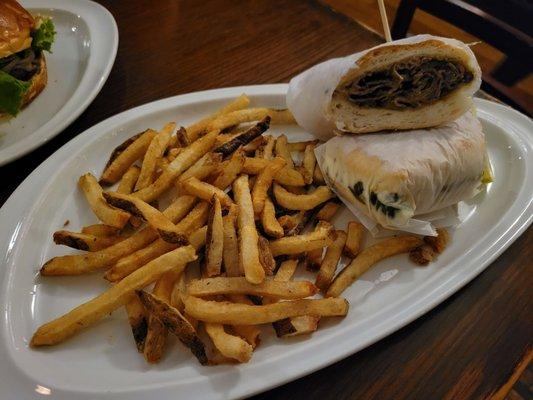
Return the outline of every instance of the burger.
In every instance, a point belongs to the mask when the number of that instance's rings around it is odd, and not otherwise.
[[[15,0],[0,0],[0,118],[8,116],[16,116],[20,110],[38,96],[47,84],[47,69],[44,51],[50,52],[55,33],[54,26],[51,19],[39,16],[34,17]]]

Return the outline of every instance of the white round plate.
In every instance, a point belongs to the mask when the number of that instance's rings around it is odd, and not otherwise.
[[[48,84],[40,95],[14,118],[0,122],[0,166],[18,158],[42,145],[62,131],[84,111],[100,91],[108,77],[114,62],[118,46],[118,30],[113,16],[103,7],[89,0],[24,0],[20,3],[34,15],[40,14],[52,17],[57,32],[52,49],[53,53],[45,53],[48,75]]]
[[[23,182],[0,210],[0,252],[3,256],[0,272],[0,300],[2,314],[0,332],[0,399],[38,399],[45,393],[51,399],[134,399],[217,398],[222,399],[242,397],[274,387],[328,365],[369,345],[409,323],[441,302],[472,279],[509,246],[528,227],[533,215],[533,125],[530,120],[512,109],[483,100],[477,101],[478,116],[482,120],[495,173],[495,181],[486,192],[461,207],[465,221],[454,231],[451,246],[433,263],[423,268],[412,265],[404,254],[379,263],[344,293],[351,305],[347,318],[324,320],[313,336],[281,340],[275,338],[269,326],[265,326],[261,344],[248,364],[202,367],[180,343],[173,343],[160,365],[147,365],[135,349],[124,311],[119,310],[102,322],[58,346],[33,350],[28,347],[28,342],[36,328],[105,290],[108,286],[99,273],[91,276],[40,278],[37,272],[44,262],[53,256],[74,252],[52,244],[52,233],[69,220],[68,228],[74,230],[95,221],[76,185],[79,175],[88,171],[99,174],[112,148],[133,134],[149,127],[161,127],[170,120],[185,125],[210,112],[243,92],[251,97],[253,104],[281,108],[285,106],[286,85],[263,85],[206,91],[168,98],[127,111],[98,124],[67,143],[40,166]],[[286,133],[291,141],[310,137],[297,126],[273,126],[272,133]],[[335,225],[344,229],[351,216],[345,210],[334,221]]]

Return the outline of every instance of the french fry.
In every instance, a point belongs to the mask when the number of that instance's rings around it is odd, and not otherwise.
[[[224,238],[223,243],[223,260],[227,277],[244,276],[244,271],[239,260],[238,240],[236,230],[236,225],[237,207],[235,206],[230,208],[229,212],[223,219]]]
[[[134,340],[138,351],[143,353],[148,326],[148,314],[138,296],[136,295],[132,295],[125,305],[126,310],[128,317],[128,321],[131,327]]]
[[[425,236],[423,241],[427,244],[438,254],[442,253],[450,241],[450,237],[448,231],[444,228],[437,228],[437,236]]]
[[[172,162],[182,150],[182,148],[178,147],[173,147],[168,150],[167,158],[169,159],[169,162]]]
[[[308,144],[305,149],[302,165],[302,173],[304,180],[306,184],[311,184],[313,181],[314,172],[316,164],[316,160],[314,152],[315,146],[314,144]]]
[[[347,236],[345,232],[341,230],[336,230],[336,238],[333,242],[327,249],[316,278],[315,284],[322,292],[326,292],[334,276],[335,272],[343,251]]]
[[[126,195],[113,192],[107,192],[103,194],[105,199],[109,204],[119,208],[125,210],[134,215],[142,218],[148,222],[148,224],[154,228],[163,240],[168,242],[183,245],[187,244],[187,240],[183,232],[176,227],[163,213],[141,200],[130,195]]]
[[[244,152],[242,149],[234,152],[232,156],[229,160],[224,161],[215,171],[213,175],[216,176],[211,184],[216,187],[223,190],[230,186],[237,177],[241,172],[243,168],[245,160]]]
[[[311,145],[314,146],[318,145],[321,142],[318,140],[312,140],[308,141],[294,142],[287,143],[287,147],[290,152],[304,152],[307,146]]]
[[[244,270],[246,279],[250,282],[256,284],[261,283],[265,277],[265,273],[259,259],[258,236],[255,224],[253,206],[248,181],[248,175],[242,175],[234,181],[233,187],[233,191],[236,202],[239,207],[238,212],[239,254],[241,266]]]
[[[233,325],[232,328],[235,334],[241,337],[255,349],[259,345],[260,341],[260,337],[261,331],[258,326],[250,325]],[[250,305],[254,305],[252,301],[248,297],[244,295],[227,295],[226,297],[232,302],[236,303],[240,303]]]
[[[317,186],[325,185],[326,183],[322,172],[318,164],[315,167],[313,174],[313,184]]]
[[[57,344],[67,339],[83,329],[93,324],[121,306],[125,305],[131,298],[135,290],[145,287],[156,280],[163,274],[169,271],[178,271],[183,269],[187,263],[196,259],[195,249],[191,246],[185,246],[165,254],[147,264],[93,299],[77,307],[68,313],[40,327],[33,336],[30,344],[32,347]]]
[[[222,324],[212,323],[205,323],[205,330],[213,342],[213,343],[223,356],[234,359],[242,363],[247,362],[252,358],[253,347],[242,338],[229,334],[224,330],[224,326]]]
[[[277,203],[283,207],[290,210],[310,210],[324,202],[334,197],[334,195],[327,186],[321,186],[317,188],[309,194],[299,195],[293,194],[288,191],[278,184],[274,183],[273,188],[273,192]]]
[[[273,279],[280,282],[286,282],[290,280],[294,274],[298,264],[298,259],[289,259],[282,262],[280,266]]]
[[[223,130],[229,127],[237,125],[242,123],[249,122],[259,121],[269,117],[273,123],[280,124],[291,124],[295,123],[294,118],[288,110],[277,110],[266,108],[249,108],[228,113],[216,118],[210,125],[210,129],[218,129]]]
[[[272,297],[280,299],[298,299],[312,296],[317,293],[318,289],[309,281],[292,281],[284,282],[272,280],[265,280],[259,284],[253,284],[249,282],[243,277],[216,277],[190,281],[187,287],[187,294],[192,296],[201,297],[225,294],[242,294],[264,296]]]
[[[225,301],[220,302],[201,299],[193,296],[188,295],[184,297],[185,310],[188,314],[201,321],[233,325],[255,325],[274,322],[286,318],[307,315],[322,317],[344,316],[348,313],[349,303],[344,299],[337,298],[317,299],[302,299],[290,301],[286,301],[265,305],[254,306],[243,304],[238,304]]]
[[[317,249],[309,251],[306,255],[305,260],[306,270],[314,272],[318,271],[322,262],[323,252],[323,248],[317,248]]]
[[[431,262],[437,257],[437,253],[435,251],[430,245],[425,244],[409,251],[409,256],[410,260],[416,264],[424,266],[429,264]]]
[[[114,236],[118,235],[120,233],[120,229],[108,225],[100,224],[93,224],[95,225],[90,225],[82,228],[81,233],[85,234],[99,237]]]
[[[282,227],[284,229],[285,235],[291,236],[297,233],[299,226],[304,224],[307,222],[306,217],[306,211],[301,211],[297,213],[292,215],[283,215],[278,218],[278,222]]]
[[[423,244],[423,240],[417,236],[409,235],[395,237],[386,239],[365,249],[347,266],[336,276],[326,292],[326,297],[337,297],[349,286],[376,263],[384,259],[398,254],[407,252]]]
[[[247,154],[251,154],[258,150],[260,147],[264,145],[265,139],[263,136],[260,136],[248,143],[242,147],[243,151]]]
[[[245,145],[264,133],[269,127],[271,118],[268,115],[259,122],[249,129],[243,133],[237,136],[228,142],[216,148],[213,152],[222,154],[223,156],[227,156],[237,150],[241,146]],[[221,117],[224,118],[225,116]]]
[[[285,159],[288,169],[294,169],[294,162],[292,158],[291,154],[287,146],[287,137],[284,135],[280,135],[277,139],[276,141],[275,148],[276,155]]]
[[[95,236],[87,234],[68,231],[64,230],[54,232],[53,237],[54,243],[67,246],[75,249],[93,252],[106,248],[124,239],[123,237],[117,236]]]
[[[268,235],[275,238],[279,238],[284,236],[284,232],[283,228],[275,217],[275,209],[274,205],[270,199],[267,194],[265,201],[263,209],[261,215],[261,221],[263,229]]]
[[[364,226],[358,222],[354,221],[349,221],[347,228],[347,236],[343,252],[347,257],[354,258],[356,257],[360,250],[363,237],[364,233]]]
[[[132,137],[114,149],[108,161],[100,178],[100,184],[106,186],[118,182],[123,175],[134,162],[143,157],[151,141],[158,133],[153,130],[149,129],[141,133]]]
[[[273,275],[273,273],[276,268],[276,263],[270,249],[269,241],[265,238],[263,236],[259,236],[258,244],[260,261],[262,265],[266,275]]]
[[[337,212],[339,210],[340,206],[339,204],[333,201],[329,201],[323,205],[316,215],[316,219],[331,222],[331,221]]]
[[[218,197],[214,195],[211,201],[211,207],[208,219],[205,254],[205,272],[207,277],[211,277],[220,275],[223,258],[223,253],[224,233],[221,204]]]
[[[132,165],[124,174],[120,180],[117,190],[118,193],[128,194],[132,192],[134,188],[140,174],[140,168],[134,165]]]
[[[130,214],[121,210],[109,206],[104,199],[103,195],[103,191],[96,179],[92,174],[88,173],[83,175],[79,178],[78,185],[82,190],[93,212],[104,224],[112,226],[119,229],[123,228],[130,218]]]
[[[164,127],[152,140],[144,156],[139,177],[136,183],[135,188],[136,191],[143,189],[150,185],[153,181],[156,170],[157,161],[162,158],[165,151],[170,141],[173,132],[175,128],[175,123],[167,123]]]
[[[258,175],[252,191],[252,199],[254,211],[256,215],[260,215],[263,209],[267,195],[267,193],[272,183],[274,176],[284,167],[286,163],[284,159],[280,157],[276,157],[272,162],[268,164],[266,168]]]
[[[224,208],[228,208],[234,204],[232,200],[224,191],[213,185],[201,181],[194,177],[192,177],[182,182],[181,183],[181,190],[180,192],[188,194],[193,195],[201,199],[206,201],[210,201],[214,195],[217,197]]]
[[[304,186],[305,184],[304,179],[300,172],[296,171],[297,170],[285,167],[274,177],[274,181],[279,183],[283,185],[296,186]],[[269,160],[258,158],[254,158],[246,157],[243,168],[243,173],[250,175],[257,175],[273,160]]]
[[[205,350],[205,346],[197,334],[194,328],[178,310],[151,294],[143,291],[138,291],[139,297],[147,309],[158,318],[167,329],[172,333],[177,336],[180,341],[189,349],[202,365],[207,365],[208,361]]]
[[[179,147],[183,148],[189,146],[191,142],[187,133],[186,129],[183,127],[181,127],[177,130],[176,135],[176,143]]]
[[[334,234],[333,226],[325,221],[320,221],[313,232],[294,236],[289,236],[274,240],[270,242],[270,248],[273,256],[275,257],[284,254],[286,255],[304,253],[318,248],[322,248],[328,246],[332,243],[332,237]]]
[[[135,196],[148,203],[156,199],[170,187],[175,179],[209,151],[213,145],[219,133],[218,131],[211,131],[182,150],[175,159],[151,185],[133,194]]]
[[[199,180],[203,180],[215,171],[217,167],[222,161],[222,155],[215,153],[208,153],[202,157],[182,174],[179,177],[176,181],[176,186],[179,190],[182,182],[192,177],[194,177]]]
[[[211,115],[187,127],[186,131],[189,141],[192,142],[198,139],[202,134],[206,132],[211,122],[222,115],[245,108],[249,105],[250,101],[248,97],[244,93],[237,98],[224,106]]]

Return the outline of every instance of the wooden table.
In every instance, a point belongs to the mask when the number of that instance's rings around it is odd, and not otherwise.
[[[120,33],[120,43],[116,61],[108,81],[91,106],[67,129],[46,145],[21,159],[1,168],[0,200],[2,204],[28,174],[62,145],[97,122],[135,106],[169,96],[212,88],[252,84],[287,82],[290,77],[316,63],[332,57],[346,55],[379,43],[381,38],[319,3],[295,0],[277,1],[262,0],[233,2],[215,1],[136,0],[126,1],[101,1],[116,17]],[[263,394],[257,398],[348,399],[450,399],[499,397],[506,392],[532,354],[533,322],[531,317],[533,280],[533,229],[529,229],[479,277],[432,311],[396,333],[357,354],[313,374]]]

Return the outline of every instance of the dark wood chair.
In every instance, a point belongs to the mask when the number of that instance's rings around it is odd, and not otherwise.
[[[518,82],[528,76],[533,70],[533,38],[528,34],[504,21],[473,5],[461,0],[402,0],[397,11],[392,28],[392,38],[397,39],[405,37],[417,8],[444,20],[473,35],[496,48],[506,55],[505,59],[491,72],[483,71],[482,89],[510,105],[531,116],[533,112],[533,104],[514,96],[510,88]],[[525,8],[524,12],[531,15],[523,15],[531,21],[533,17],[529,9]],[[510,7],[512,2],[502,1],[502,7]]]

